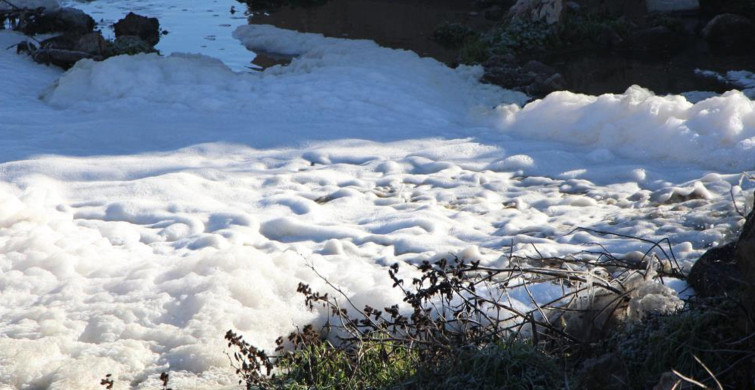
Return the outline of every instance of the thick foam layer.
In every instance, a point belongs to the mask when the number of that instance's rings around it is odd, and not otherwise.
[[[522,101],[522,95],[478,83],[479,68],[451,69],[408,52],[385,49],[366,41],[354,42],[257,26],[236,30],[247,46],[270,50],[291,47],[298,57],[290,65],[252,74],[233,73],[216,59],[193,55],[115,57],[100,63],[83,61],[66,73],[35,64],[6,50],[0,53],[0,146],[0,383],[9,388],[96,389],[102,376],[112,372],[120,386],[155,389],[155,375],[170,369],[175,389],[214,389],[237,383],[224,352],[223,333],[233,327],[258,346],[271,348],[276,337],[323,316],[307,311],[294,289],[301,280],[317,290],[326,287],[310,270],[311,265],[358,303],[381,307],[401,300],[388,279],[385,266],[456,255],[494,265],[505,265],[507,254],[563,256],[583,251],[608,251],[617,256],[649,249],[647,242],[575,229],[581,227],[656,240],[668,237],[679,260],[686,266],[707,247],[730,238],[741,220],[730,199],[751,202],[752,183],[738,181],[748,159],[741,160],[752,132],[752,103],[735,92],[692,105],[680,97],[657,97],[637,87],[622,95],[583,96],[560,92],[521,108],[505,105]],[[1,30],[0,46],[7,47],[24,37]],[[539,300],[553,298],[549,285],[533,290]],[[526,307],[530,296],[513,290],[514,304]],[[656,145],[654,136],[668,141],[665,148]]]

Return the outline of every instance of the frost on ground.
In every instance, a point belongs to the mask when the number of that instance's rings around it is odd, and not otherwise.
[[[456,254],[494,266],[504,264],[507,254],[555,256],[607,251],[619,257],[648,249],[648,243],[573,229],[581,227],[656,240],[668,237],[677,256],[687,267],[706,247],[723,242],[738,230],[738,217],[730,193],[741,209],[753,185],[739,180],[741,171],[754,169],[755,105],[738,91],[692,104],[679,96],[659,97],[636,86],[621,95],[587,96],[561,92],[519,108],[525,96],[477,82],[479,68],[452,69],[409,52],[382,48],[371,42],[330,39],[262,26],[244,26],[234,33],[249,48],[297,55],[289,67],[273,67],[261,73],[235,73],[215,59],[197,55],[115,57],[100,63],[82,61],[65,74],[6,51],[0,52],[0,309],[0,382],[5,388],[96,389],[103,374],[113,373],[121,383],[147,389],[147,377],[169,368],[174,387],[203,389],[236,383],[224,352],[223,333],[236,328],[253,344],[270,348],[275,338],[318,317],[305,309],[294,289],[299,281],[325,288],[306,266],[310,264],[359,303],[381,307],[397,300],[384,266]],[[650,299],[637,305],[664,308],[655,300],[674,294],[663,288],[641,292]],[[24,37],[2,30],[0,46],[7,47]]]

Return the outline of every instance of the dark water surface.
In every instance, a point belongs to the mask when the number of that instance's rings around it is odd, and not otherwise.
[[[433,30],[442,22],[459,22],[477,28],[484,28],[492,25],[470,1],[448,0],[330,0],[323,5],[304,8],[294,8],[284,7],[269,14],[253,15],[249,23],[270,24],[283,28],[306,32],[322,33],[326,36],[374,40],[382,46],[412,50],[422,56],[428,56],[449,64],[456,62],[456,51],[444,48],[432,40]],[[657,94],[678,93],[695,90],[721,92],[732,89],[732,86],[694,74],[696,68],[724,72],[731,70],[755,70],[755,58],[749,53],[739,56],[719,57],[711,55],[698,41],[689,43],[675,55],[660,53],[640,53],[576,52],[552,54],[545,61],[556,68],[565,78],[571,91],[592,94],[624,92],[629,86],[637,84],[652,90]],[[259,56],[260,66],[275,64],[277,60]]]
[[[306,32],[320,33],[330,37],[340,37],[356,39],[370,39],[385,47],[407,49],[415,52],[422,56],[430,56],[448,64],[456,59],[456,52],[443,47],[432,40],[432,33],[438,25],[444,22],[459,22],[477,27],[481,27],[492,24],[474,9],[471,1],[449,0],[331,0],[321,6],[289,8],[284,7],[269,14],[252,15],[249,22],[257,24],[270,24],[283,28]]]

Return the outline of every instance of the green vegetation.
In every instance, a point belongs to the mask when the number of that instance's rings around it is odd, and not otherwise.
[[[611,18],[589,14],[584,15],[571,13],[566,15],[563,22],[558,28],[558,33],[559,44],[563,46],[575,46],[599,43],[600,38],[608,34],[614,34],[624,40],[629,34],[632,26],[627,20]]]
[[[483,63],[490,57],[490,48],[488,42],[476,36],[466,39],[460,49],[459,59],[461,63],[469,65]]]
[[[274,355],[258,349],[230,329],[226,334],[230,359],[241,384],[248,389],[304,390],[309,389],[347,390],[388,389],[600,389],[618,383],[629,389],[653,389],[662,376],[679,385],[700,382],[711,388],[749,388],[755,374],[755,323],[745,308],[744,299],[735,295],[690,301],[682,311],[669,315],[648,315],[643,321],[619,324],[604,337],[580,340],[566,330],[558,314],[580,312],[584,316],[599,308],[558,304],[562,300],[580,300],[574,292],[593,289],[623,297],[631,297],[631,290],[622,290],[623,283],[611,283],[588,277],[576,268],[594,266],[591,260],[547,258],[539,259],[510,257],[510,268],[486,268],[475,262],[457,259],[424,262],[417,267],[420,274],[407,281],[399,277],[398,264],[389,268],[389,275],[394,287],[403,291],[405,307],[401,311],[398,304],[379,310],[368,306],[358,309],[341,290],[324,279],[338,298],[314,291],[306,284],[300,284],[298,290],[308,308],[323,307],[330,315],[322,326],[309,325],[277,340]],[[508,306],[504,297],[508,288],[524,287],[532,283],[570,284],[561,298],[524,312]],[[640,262],[627,263],[604,253],[603,265],[622,270],[621,274],[646,276],[647,264]],[[679,277],[678,269],[667,270],[660,264],[654,272]],[[111,389],[114,381],[108,374],[100,384]],[[596,365],[604,356],[611,356],[610,365]],[[168,389],[168,374],[162,374],[163,389]]]
[[[517,19],[502,25],[490,31],[485,34],[490,43],[491,51],[496,54],[500,54],[511,51],[516,52],[521,52],[535,50],[555,45],[557,43],[556,30],[544,22],[534,22]]]

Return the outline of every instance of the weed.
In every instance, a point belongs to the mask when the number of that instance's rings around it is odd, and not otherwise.
[[[437,26],[433,33],[433,40],[446,48],[455,49],[461,48],[468,39],[479,37],[479,34],[469,27],[458,23],[449,23],[447,22]]]
[[[501,54],[509,51],[518,52],[524,52],[536,50],[555,45],[556,41],[556,36],[554,28],[546,23],[541,21],[536,22],[520,19],[514,19],[508,23],[492,30],[486,34],[486,38],[495,54]]]
[[[464,64],[477,64],[485,62],[490,56],[489,49],[489,44],[484,40],[476,36],[466,38],[461,48],[459,54],[460,62]]]
[[[300,283],[297,290],[304,296],[305,305],[311,309],[321,305],[330,314],[321,334],[312,324],[277,340],[276,355],[270,356],[250,345],[232,331],[225,334],[230,346],[235,348],[232,361],[246,387],[297,389],[438,388],[559,388],[563,383],[564,371],[556,362],[557,357],[567,357],[573,348],[584,345],[584,341],[565,331],[558,320],[562,313],[570,312],[568,300],[583,302],[583,294],[614,294],[616,298],[607,300],[607,307],[591,306],[590,310],[603,313],[630,294],[620,280],[614,282],[586,271],[574,271],[580,267],[589,267],[591,263],[587,260],[543,258],[533,259],[510,256],[510,267],[492,268],[481,266],[479,262],[456,258],[426,261],[417,266],[419,275],[409,280],[400,278],[398,264],[390,266],[388,273],[394,287],[400,289],[404,297],[403,302],[379,310],[369,306],[357,308],[345,293],[310,267],[336,294],[323,294],[312,290],[309,285]],[[558,284],[564,289],[563,297],[539,305],[531,295],[533,309],[520,310],[509,302],[507,291],[520,288],[529,291],[528,286],[539,283]],[[625,270],[616,274],[622,279],[636,278],[642,272],[664,272],[663,267],[654,270],[653,263],[624,263],[604,253],[602,264]],[[337,344],[326,341],[327,336],[335,337]],[[660,243],[652,243],[654,248],[660,248]]]

